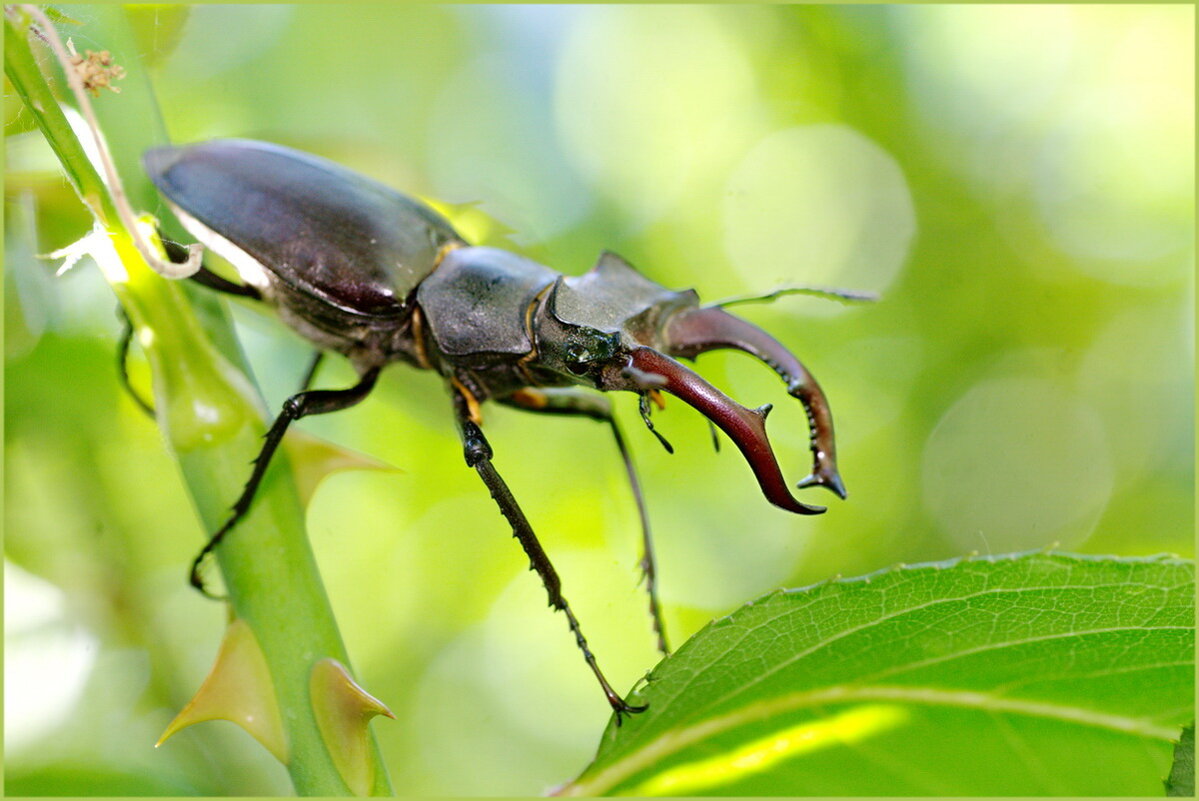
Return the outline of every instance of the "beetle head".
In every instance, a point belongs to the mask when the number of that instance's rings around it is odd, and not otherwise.
[[[603,331],[587,326],[565,324],[548,315],[536,325],[536,337],[538,345],[537,365],[540,369],[549,370],[571,382],[599,389],[609,389],[604,377],[610,372],[613,365],[623,364],[627,359],[621,333]]]
[[[693,291],[674,292],[646,279],[617,255],[605,252],[592,270],[582,276],[558,278],[551,287],[533,322],[538,350],[538,367],[552,371],[572,382],[607,391],[638,388],[623,373],[635,348],[656,343],[657,323],[668,311],[687,306],[695,306],[697,299]]]
[[[769,405],[752,410],[736,402],[671,356],[691,357],[715,347],[741,347],[725,330],[710,329],[707,317],[688,317],[708,310],[698,308],[698,297],[693,290],[672,291],[644,278],[618,256],[604,252],[595,268],[580,277],[558,277],[532,320],[539,369],[551,371],[567,381],[607,391],[624,390],[642,393],[657,389],[676,396],[699,411],[733,440],[751,467],[766,498],[779,507],[801,514],[823,513],[825,507],[806,505],[793,497],[784,480],[764,428]],[[831,418],[828,431],[830,475],[835,482],[806,479],[799,486],[822,483],[843,494],[831,457]],[[698,332],[692,333],[673,324],[679,318],[699,321]],[[772,365],[776,362],[774,352],[754,353]]]

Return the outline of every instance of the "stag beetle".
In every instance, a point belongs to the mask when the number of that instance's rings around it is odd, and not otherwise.
[[[347,389],[302,391],[288,399],[270,429],[249,478],[227,521],[214,533],[192,564],[190,582],[204,593],[201,564],[246,513],[287,426],[301,417],[347,409],[370,394],[383,367],[395,360],[442,374],[451,397],[467,464],[478,472],[544,583],[552,607],[563,612],[585,658],[617,716],[645,709],[625,702],[604,677],[561,590],[560,579],[504,480],[492,465],[492,450],[482,431],[480,406],[488,400],[534,412],[589,417],[609,424],[622,455],[643,524],[644,571],[660,649],[667,651],[657,598],[652,542],[637,477],[607,397],[579,389],[638,392],[642,417],[649,426],[649,402],[665,391],[690,405],[727,434],[744,455],[766,498],[775,505],[798,514],[818,514],[825,508],[802,503],[789,492],[765,432],[768,405],[753,409],[741,406],[677,360],[722,347],[743,350],[774,368],[807,411],[813,468],[798,487],[823,486],[844,499],[846,492],[836,467],[832,416],[820,387],[798,359],[767,333],[715,306],[701,307],[695,290],[673,291],[650,281],[619,256],[606,251],[587,274],[568,277],[511,252],[469,245],[441,215],[422,203],[328,161],[274,144],[242,140],[217,140],[188,146],[153,148],[142,159],[149,176],[190,234],[234,265],[245,284],[237,284],[203,268],[194,278],[219,291],[259,299],[275,307],[283,320],[322,351],[336,351],[349,358],[360,378]]]

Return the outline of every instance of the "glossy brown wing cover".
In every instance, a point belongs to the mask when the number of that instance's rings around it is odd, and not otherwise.
[[[447,221],[429,207],[386,186],[326,160],[269,143],[230,139],[149,150],[142,159],[152,181],[174,205],[241,249],[295,291],[315,296],[348,312],[369,316],[391,316],[403,313],[408,295],[433,269],[439,249],[448,242],[462,241]]]

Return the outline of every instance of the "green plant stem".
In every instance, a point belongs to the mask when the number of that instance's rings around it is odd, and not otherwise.
[[[9,9],[5,22],[5,71],[61,162],[67,176],[113,247],[97,247],[96,258],[131,320],[152,369],[158,417],[206,531],[218,529],[248,475],[248,464],[261,447],[263,401],[242,369],[225,316],[204,309],[198,317],[181,282],[166,281],[151,271],[134,247],[130,232],[121,225],[108,193],[64,115],[32,52],[25,14]],[[350,665],[304,531],[304,514],[283,454],[278,454],[248,516],[218,550],[218,559],[234,614],[251,625],[269,667],[289,747],[288,769],[297,793],[304,795],[349,795],[318,730],[309,696],[309,677],[313,664],[328,656]],[[149,188],[135,157],[166,138],[122,7],[91,5],[64,8],[68,15],[84,21],[92,40],[102,42],[133,79],[121,95],[109,95],[96,102],[120,174],[130,181],[129,196],[142,203]],[[372,737],[372,751],[377,764],[374,794],[390,794],[389,780]],[[213,334],[212,324],[227,326]]]
[[[96,170],[90,162],[38,66],[28,42],[30,22],[21,11],[6,7],[5,42],[5,70],[7,76],[38,125],[63,167],[70,182],[82,201],[103,226],[118,221],[117,212]]]

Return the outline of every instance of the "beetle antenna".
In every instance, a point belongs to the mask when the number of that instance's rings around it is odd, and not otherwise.
[[[658,440],[669,454],[674,454],[674,449],[670,442],[659,432],[655,428],[650,417],[650,405],[648,392],[641,392],[639,402],[639,411],[642,418],[648,429]]]
[[[771,302],[785,295],[807,295],[846,303],[874,302],[880,299],[879,295],[873,292],[801,285],[791,285],[781,287],[766,293],[733,297],[712,303],[708,307],[722,308],[734,305]]]

